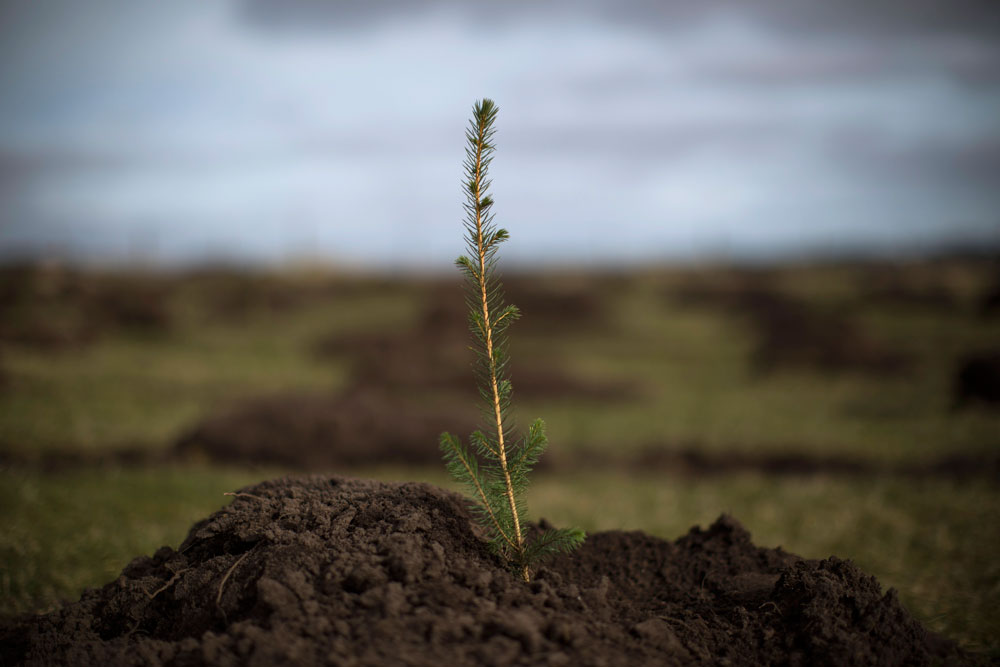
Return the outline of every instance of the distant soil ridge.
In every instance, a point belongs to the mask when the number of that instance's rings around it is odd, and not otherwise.
[[[724,515],[708,529],[695,528],[673,543],[639,532],[603,532],[591,535],[581,550],[542,567],[530,584],[505,569],[478,534],[462,496],[429,485],[314,476],[272,480],[240,490],[231,504],[194,525],[177,551],[169,547],[131,561],[118,579],[49,615],[20,617],[0,627],[0,665],[131,665],[564,665],[785,664],[794,665],[975,664],[978,659],[922,627],[903,609],[892,590],[884,594],[877,581],[844,559],[806,560],[784,551],[757,547],[739,522]]]
[[[344,471],[381,466],[441,466],[440,451],[427,445],[439,432],[433,422],[420,422],[410,431],[384,439],[373,436],[375,428],[361,444],[344,437],[358,421],[374,423],[361,409],[345,426],[338,425],[339,411],[331,410],[328,402],[317,401],[312,407],[321,421],[285,424],[286,412],[269,413],[267,404],[247,423],[228,424],[233,415],[222,415],[186,433],[167,451],[147,443],[95,451],[70,447],[34,452],[0,451],[0,466],[55,472],[90,467],[143,467],[208,461],[219,464],[244,467],[275,466],[294,471]],[[985,452],[956,453],[927,460],[888,462],[845,456],[817,455],[787,449],[778,452],[773,444],[754,449],[734,444],[729,450],[713,446],[710,450],[696,443],[654,443],[629,453],[609,453],[606,449],[584,448],[584,455],[555,451],[539,463],[538,470],[563,472],[597,470],[664,474],[679,477],[698,478],[748,473],[781,476],[889,477],[911,479],[1000,479],[1000,454]],[[472,430],[474,422],[468,421],[466,430]],[[268,425],[258,430],[258,420]]]

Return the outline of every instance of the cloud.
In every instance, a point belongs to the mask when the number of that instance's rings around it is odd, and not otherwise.
[[[567,257],[628,259],[724,245],[735,251],[839,240],[907,239],[931,236],[995,225],[1000,196],[995,189],[1000,112],[999,50],[984,37],[993,26],[979,5],[961,4],[971,12],[939,17],[940,30],[900,4],[753,2],[508,3],[348,3],[293,0],[175,3],[55,1],[4,6],[0,54],[0,157],[0,202],[5,212],[0,243],[50,243],[51,238],[117,253],[123,237],[152,238],[167,258],[221,247],[258,258],[304,246],[376,261],[390,251],[441,266],[459,249],[461,135],[473,100],[489,94],[502,106],[495,175],[499,215],[516,230],[513,256],[545,251],[573,225],[573,240],[558,246]]]
[[[433,0],[417,3],[406,0],[387,0],[376,3],[360,3],[349,0],[241,0],[237,6],[237,17],[260,30],[287,30],[311,32],[368,28],[389,22],[406,22],[426,15],[444,15],[457,17],[467,24],[480,28],[542,22],[586,20],[606,25],[622,25],[656,32],[679,27],[683,28],[720,14],[735,13],[755,16],[764,23],[791,31],[894,35],[915,35],[957,32],[985,36],[1000,34],[1000,17],[993,0],[955,0],[951,2],[936,0],[841,0],[837,2],[790,0],[704,0],[696,3],[673,0],[559,0],[541,3],[530,0],[509,0],[505,2],[468,2],[464,0]]]

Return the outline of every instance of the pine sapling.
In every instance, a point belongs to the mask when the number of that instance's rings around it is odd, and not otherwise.
[[[473,498],[476,517],[487,533],[491,546],[525,581],[529,581],[533,567],[545,557],[574,550],[584,541],[585,533],[578,529],[547,530],[531,537],[526,534],[524,523],[526,519],[524,496],[530,472],[547,446],[544,424],[540,418],[531,424],[526,435],[518,440],[509,412],[512,390],[507,371],[507,328],[521,315],[515,305],[504,305],[503,293],[496,272],[497,247],[508,238],[508,231],[495,226],[487,174],[494,152],[494,126],[498,109],[492,100],[484,99],[473,106],[473,117],[466,132],[465,182],[466,239],[469,254],[458,258],[455,263],[465,275],[470,326],[476,345],[477,358],[475,368],[483,404],[484,428],[470,434],[471,449],[447,431],[440,436],[440,446],[450,474],[466,486]]]

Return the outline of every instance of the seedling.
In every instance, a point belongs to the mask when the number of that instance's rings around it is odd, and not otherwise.
[[[552,529],[529,537],[524,530],[526,511],[524,496],[530,472],[547,446],[544,424],[541,419],[534,420],[524,437],[516,439],[513,419],[509,415],[512,387],[507,374],[507,329],[521,315],[515,305],[505,305],[501,286],[496,275],[496,253],[500,244],[508,238],[508,232],[494,224],[493,199],[488,193],[491,182],[486,176],[494,151],[493,137],[498,108],[492,100],[484,99],[474,105],[472,118],[466,133],[465,182],[466,239],[469,254],[458,258],[455,263],[465,275],[470,326],[476,345],[476,373],[483,405],[484,428],[471,433],[472,452],[456,437],[446,432],[440,436],[440,446],[450,474],[467,487],[474,500],[475,515],[489,537],[491,546],[525,581],[529,581],[533,567],[546,557],[575,550],[586,537],[580,529]]]

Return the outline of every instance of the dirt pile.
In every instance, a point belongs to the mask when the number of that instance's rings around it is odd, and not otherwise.
[[[543,566],[529,585],[503,569],[477,535],[461,497],[425,484],[395,484],[316,476],[269,481],[242,491],[231,505],[195,525],[178,551],[164,546],[154,556],[135,559],[117,580],[50,615],[17,619],[0,630],[2,664],[205,665],[519,665],[772,664],[833,665],[962,663],[970,660],[951,643],[927,632],[903,610],[892,591],[883,595],[876,581],[845,560],[810,561],[779,550],[757,548],[737,521],[723,516],[706,531],[696,528],[673,544],[636,531],[592,534],[580,552]]]
[[[839,309],[823,309],[777,290],[758,278],[743,284],[716,286],[693,284],[675,289],[671,294],[672,300],[679,305],[689,307],[709,307],[737,316],[749,326],[755,338],[755,345],[751,353],[749,367],[754,373],[764,375],[788,368],[810,369],[827,375],[848,371],[880,376],[890,376],[905,373],[913,360],[869,333],[850,314]]]
[[[0,344],[13,344],[47,350],[70,350],[82,348],[110,335],[164,335],[173,329],[174,319],[168,303],[172,282],[166,277],[150,274],[89,273],[56,265],[0,267]]]
[[[921,310],[948,315],[958,314],[963,308],[963,297],[946,266],[912,264],[881,263],[855,268],[852,282],[858,305],[892,309],[904,309]]]
[[[194,296],[206,321],[234,325],[243,325],[260,316],[290,315],[304,309],[342,305],[345,299],[370,298],[401,290],[402,284],[394,284],[391,279],[329,272],[258,272],[220,266],[205,266],[182,274],[179,284],[187,294]]]
[[[1000,262],[998,262],[992,278],[979,298],[979,310],[982,317],[988,319],[1000,315]]]
[[[309,469],[382,464],[440,464],[438,448],[431,446],[445,430],[465,436],[479,426],[477,407],[469,396],[476,382],[473,370],[474,354],[469,348],[469,327],[460,283],[447,282],[428,286],[428,302],[412,327],[381,332],[339,332],[314,340],[310,352],[319,359],[334,357],[348,360],[352,366],[346,387],[336,394],[298,392],[252,398],[208,417],[179,438],[172,450],[183,458],[193,456],[221,462],[282,465]],[[627,401],[640,397],[644,389],[634,381],[580,377],[549,359],[534,359],[527,363],[515,362],[511,372],[517,396],[527,398],[558,398],[562,400]],[[582,292],[543,290],[527,301],[540,312],[543,331],[595,321],[600,310],[596,301],[583,298]]]
[[[272,464],[308,469],[393,463],[403,465],[440,463],[440,453],[434,445],[442,431],[449,430],[465,434],[478,427],[475,407],[420,394],[391,392],[373,387],[361,387],[339,394],[294,392],[252,399],[210,417],[192,429],[177,441],[173,450],[179,457],[248,464]]]
[[[361,387],[386,387],[399,391],[461,392],[462,397],[475,385],[473,366],[475,355],[469,348],[470,340],[468,313],[460,284],[448,282],[428,286],[428,300],[413,326],[384,332],[339,332],[318,338],[311,346],[311,353],[319,359],[342,358],[352,362],[351,390]],[[551,337],[570,330],[575,334],[582,330],[592,331],[607,326],[599,298],[584,292],[539,288],[529,290],[522,281],[514,281],[515,290],[507,292],[512,304],[526,302],[531,316],[519,320],[515,326],[520,333],[539,338]],[[535,358],[525,362],[514,360],[511,372],[517,395],[526,398],[550,398],[613,401],[627,401],[640,397],[642,390],[634,381],[585,378],[561,367],[557,360]]]
[[[995,408],[1000,407],[1000,348],[968,355],[958,361],[953,384],[953,406],[957,408],[966,407],[977,404],[991,406]]]

